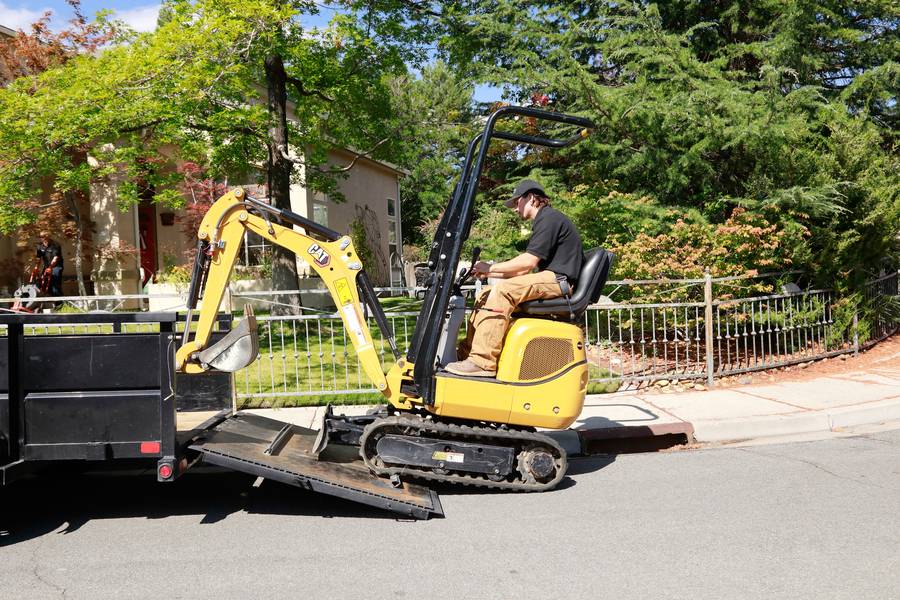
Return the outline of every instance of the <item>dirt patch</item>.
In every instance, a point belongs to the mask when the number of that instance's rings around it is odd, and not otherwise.
[[[900,334],[896,334],[855,356],[848,354],[762,371],[721,378],[716,380],[717,387],[726,387],[739,385],[801,381],[856,372],[865,371],[876,368],[893,368],[900,367]]]
[[[716,378],[715,385],[716,389],[748,385],[800,381],[864,371],[879,368],[900,369],[900,334],[896,334],[855,356],[848,354],[809,361],[792,365]],[[694,390],[699,391],[706,390],[705,379],[690,379],[686,380],[663,379],[654,381],[628,382],[621,390],[652,390],[662,393],[675,393]]]

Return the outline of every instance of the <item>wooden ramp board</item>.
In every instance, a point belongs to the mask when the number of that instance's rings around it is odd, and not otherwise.
[[[330,445],[318,460],[311,452],[318,431],[251,414],[238,413],[212,429],[191,445],[191,449],[199,451],[206,462],[317,492],[334,496],[388,510],[409,517],[425,519],[432,515],[444,516],[438,495],[428,488],[404,482],[398,487],[394,487],[389,480],[375,476],[364,466],[358,455],[358,447]]]

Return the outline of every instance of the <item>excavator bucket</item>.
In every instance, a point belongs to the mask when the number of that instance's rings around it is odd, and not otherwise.
[[[219,371],[230,372],[235,372],[249,365],[255,361],[259,354],[258,331],[257,322],[249,303],[245,308],[245,318],[239,322],[232,330],[216,343],[197,354],[200,362]]]
[[[239,413],[206,432],[189,447],[201,454],[204,462],[288,484],[319,493],[331,495],[391,511],[407,518],[427,519],[431,515],[443,516],[442,506],[436,492],[422,486],[375,476],[360,460],[358,447],[335,444],[331,445],[317,457],[313,452],[317,431],[249,413]]]

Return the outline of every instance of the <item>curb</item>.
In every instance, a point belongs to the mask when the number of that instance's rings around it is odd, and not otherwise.
[[[887,421],[900,420],[900,397],[881,401],[860,407],[852,407],[848,409],[835,409],[829,412],[830,430],[835,431],[844,428],[862,425],[883,423]]]
[[[728,421],[700,421],[696,423],[695,439],[699,442],[731,442],[756,438],[782,436],[806,433],[829,431],[830,427],[830,421],[827,414],[823,412],[786,415],[771,415],[736,419]]]
[[[695,439],[699,442],[733,442],[742,440],[802,434],[832,432],[849,427],[900,420],[900,399],[889,399],[862,406],[844,407],[812,412],[742,418],[728,421],[715,421],[711,420],[695,422]]]

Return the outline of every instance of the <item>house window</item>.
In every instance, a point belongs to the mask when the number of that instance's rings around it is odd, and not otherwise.
[[[313,221],[320,225],[327,227],[328,225],[328,208],[327,204],[317,202],[313,202]]]
[[[388,232],[389,254],[389,261],[394,255],[399,255],[398,248],[398,224],[396,214],[396,201],[392,198],[387,198],[387,216]]]
[[[396,247],[397,241],[397,237],[396,232],[397,226],[396,221],[392,220],[388,220],[388,240],[390,245]]]
[[[250,232],[245,232],[244,239],[242,261],[243,266],[248,267],[262,266],[270,261],[272,250],[272,244],[257,234]]]

